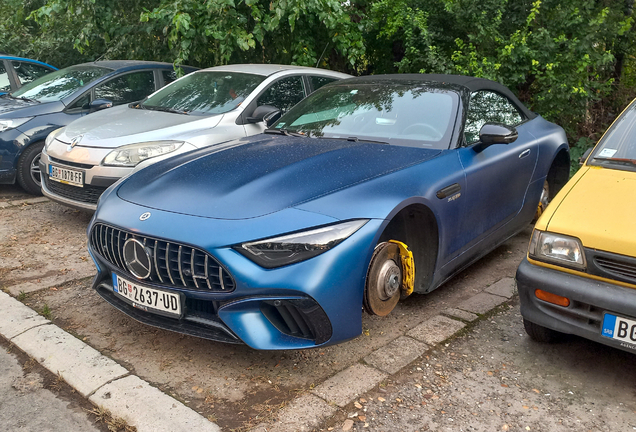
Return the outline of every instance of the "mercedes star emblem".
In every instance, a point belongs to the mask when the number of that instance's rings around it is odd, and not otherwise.
[[[140,279],[145,279],[149,277],[152,269],[150,253],[141,242],[134,238],[130,238],[124,243],[123,250],[123,257],[127,268],[134,276]]]
[[[150,212],[146,212],[142,214],[141,215],[139,218],[140,221],[144,221],[148,219],[151,215],[151,213]]]

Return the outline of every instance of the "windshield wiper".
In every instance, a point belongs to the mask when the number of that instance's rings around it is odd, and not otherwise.
[[[8,96],[14,99],[21,100],[28,102],[34,102],[41,103],[38,100],[25,97],[17,97],[10,94],[8,94]]]
[[[307,135],[302,133],[294,132],[289,131],[285,129],[275,129],[267,128],[269,129],[265,129],[264,133],[271,134],[276,134],[288,136],[301,137],[307,137]]]
[[[344,140],[354,142],[365,142],[383,144],[389,144],[389,143],[381,141],[366,139],[358,139],[360,138],[354,136],[350,137],[337,137],[339,138],[331,137],[327,137],[322,136],[317,138],[321,139],[325,139]]]
[[[173,108],[158,106],[151,106],[140,104],[140,107],[143,109],[159,111],[173,113],[186,115],[190,115],[187,111],[179,110]]]
[[[594,160],[613,162],[621,164],[632,165],[636,165],[636,159],[624,158],[617,158],[599,157],[595,157]]]

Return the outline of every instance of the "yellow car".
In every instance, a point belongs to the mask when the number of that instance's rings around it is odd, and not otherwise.
[[[563,334],[573,334],[628,351],[636,351],[636,100],[631,103],[606,132],[581,168],[556,196],[536,223],[530,243],[527,257],[518,268],[516,276],[522,314],[526,331],[532,339],[542,342],[550,342],[557,339]]]

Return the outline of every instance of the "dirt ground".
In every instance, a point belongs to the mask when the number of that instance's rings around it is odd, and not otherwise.
[[[575,337],[556,344],[539,344],[529,339],[524,331],[517,300],[486,320],[480,321],[474,328],[414,363],[344,409],[347,414],[334,418],[323,430],[342,430],[348,416],[350,421],[344,430],[359,431],[623,431],[636,429],[635,371],[633,354]]]
[[[517,266],[525,254],[530,228],[507,242],[472,267],[429,295],[413,295],[403,302],[386,318],[363,316],[363,335],[351,341],[328,348],[301,351],[271,352],[255,351],[245,346],[216,343],[153,328],[132,320],[107,304],[90,288],[93,265],[86,249],[86,228],[91,216],[50,202],[30,205],[15,205],[0,209],[0,217],[5,221],[0,229],[0,287],[49,317],[57,324],[123,365],[139,376],[167,392],[228,430],[243,430],[259,423],[300,392],[304,392],[338,372],[358,362],[367,355],[423,321],[482,291],[487,286],[505,277],[513,277]],[[0,202],[28,198],[16,189],[0,186]]]

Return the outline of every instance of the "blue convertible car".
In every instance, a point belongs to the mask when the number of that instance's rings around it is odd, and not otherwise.
[[[354,78],[325,86],[287,112],[266,133],[184,154],[150,166],[120,181],[104,193],[88,230],[90,252],[98,269],[93,288],[111,305],[143,323],[208,339],[245,344],[257,349],[299,349],[338,343],[361,334],[361,311],[383,316],[391,312],[399,300],[414,292],[427,294],[523,228],[568,179],[569,151],[564,130],[526,109],[506,87],[484,79],[438,75],[401,75]]]

